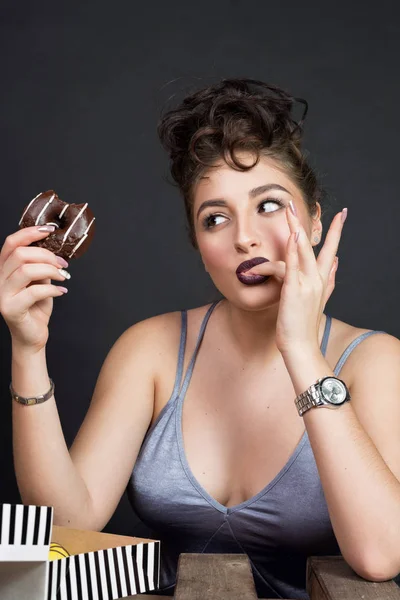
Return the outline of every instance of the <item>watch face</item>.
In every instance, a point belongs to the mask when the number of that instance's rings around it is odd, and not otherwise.
[[[329,402],[333,404],[341,404],[345,401],[347,393],[346,388],[342,382],[337,379],[329,377],[322,382],[321,387],[321,391],[325,399]]]

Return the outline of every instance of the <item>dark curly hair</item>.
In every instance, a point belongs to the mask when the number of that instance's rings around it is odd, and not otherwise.
[[[245,171],[254,167],[259,161],[261,155],[271,158],[277,163],[299,188],[307,205],[310,216],[315,214],[316,205],[321,199],[323,191],[301,147],[302,128],[309,104],[303,99],[293,97],[281,88],[254,79],[224,79],[218,83],[195,92],[184,99],[180,105],[162,115],[158,125],[158,134],[163,146],[169,154],[171,175],[183,194],[191,244],[197,249],[193,215],[193,188],[205,171],[215,166],[221,158],[234,169]],[[238,160],[237,152],[249,151],[256,156],[253,164],[245,165]],[[303,116],[296,122],[292,116],[293,106],[297,102],[303,105]]]

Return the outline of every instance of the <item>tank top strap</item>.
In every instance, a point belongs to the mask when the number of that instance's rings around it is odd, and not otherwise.
[[[321,353],[323,354],[324,358],[326,353],[331,327],[332,319],[330,315],[326,314],[326,320],[324,332],[321,344]]]
[[[219,300],[213,303],[209,308],[206,313],[201,324],[200,330],[198,336],[195,348],[188,366],[181,389],[180,388],[179,396],[182,400],[184,398],[188,387],[190,382],[198,352],[202,341],[204,336],[205,330],[209,319],[216,305],[221,301]],[[182,358],[182,364],[183,362],[183,356]],[[182,368],[183,370],[183,363]]]
[[[372,335],[382,333],[388,333],[380,330],[372,330],[374,331],[369,331],[362,334],[352,341],[344,351],[338,361],[334,369],[335,374],[337,377],[348,357],[351,353],[363,340]]]
[[[178,357],[177,367],[176,374],[173,391],[172,390],[171,399],[173,399],[177,397],[182,378],[183,372],[184,358],[186,346],[187,332],[187,310],[181,310],[181,330]]]

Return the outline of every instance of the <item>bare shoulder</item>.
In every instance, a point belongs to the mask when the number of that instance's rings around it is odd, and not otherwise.
[[[180,343],[182,320],[182,310],[177,310],[149,317],[132,325],[122,334],[117,342],[124,347],[124,351],[135,346],[140,345],[140,353],[151,357],[153,365],[156,366],[159,362],[171,357],[176,361],[176,353]],[[207,310],[210,305],[204,305],[187,310],[188,320],[188,339],[189,343],[193,333],[197,331]]]
[[[351,352],[344,365],[341,374],[351,385],[359,373],[363,372],[367,369],[374,369],[379,368],[379,364],[382,363],[393,365],[393,361],[399,363],[400,359],[400,340],[396,337],[386,332],[379,331],[379,332],[364,337]],[[330,340],[331,350],[337,360],[351,343],[364,334],[375,330],[357,327],[351,325],[343,321],[332,318],[332,339]]]
[[[136,354],[136,348],[140,353],[141,357],[146,360],[150,358],[153,366],[157,363],[157,359],[164,354],[179,337],[180,323],[181,322],[180,311],[174,311],[153,316],[132,324],[129,328],[125,330],[115,344],[120,345],[125,355]]]

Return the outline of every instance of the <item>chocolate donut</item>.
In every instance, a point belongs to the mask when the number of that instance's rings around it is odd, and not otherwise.
[[[33,243],[31,245],[42,247],[51,251],[65,259],[77,258],[86,252],[94,236],[94,224],[95,218],[87,203],[83,204],[69,204],[61,200],[53,190],[50,190],[39,194],[25,207],[19,223],[20,228],[45,225],[53,225],[57,228],[44,239]]]

